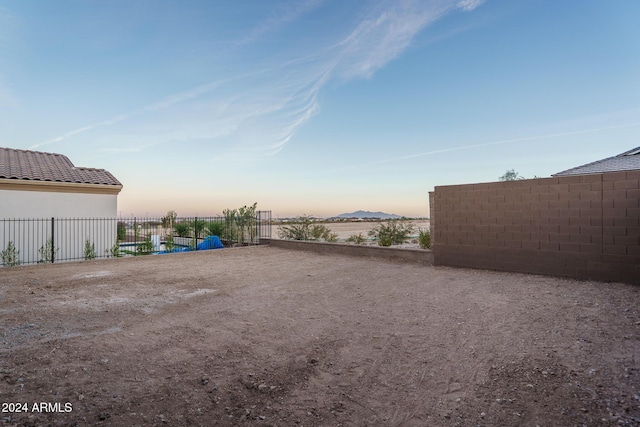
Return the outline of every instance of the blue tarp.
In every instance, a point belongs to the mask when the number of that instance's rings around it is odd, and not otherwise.
[[[218,236],[209,236],[205,238],[203,242],[197,244],[197,250],[218,249],[224,248],[224,247]]]
[[[218,236],[208,236],[201,242],[197,246],[197,250],[221,249],[225,247],[224,246]],[[162,250],[164,251],[154,252],[154,254],[162,254],[182,252],[187,252],[193,250],[188,247],[179,246],[175,247],[170,251]]]

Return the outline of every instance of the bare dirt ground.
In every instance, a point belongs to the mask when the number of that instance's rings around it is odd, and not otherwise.
[[[3,405],[0,421],[13,426],[199,426],[224,425],[287,426],[507,426],[640,425],[640,286],[568,280],[538,276],[424,266],[367,259],[321,255],[264,247],[254,247],[180,254],[0,269],[0,401]]]

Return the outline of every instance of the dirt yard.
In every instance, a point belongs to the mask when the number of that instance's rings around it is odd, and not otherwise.
[[[640,287],[535,276],[415,265],[368,259],[318,255],[267,247],[255,247],[157,256],[0,269],[0,419],[7,425],[34,426],[210,426],[214,425],[297,426],[509,426],[640,425]]]

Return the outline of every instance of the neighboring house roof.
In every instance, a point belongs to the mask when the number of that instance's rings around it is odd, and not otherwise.
[[[589,174],[595,174],[609,172],[623,171],[640,169],[640,147],[637,147],[628,151],[615,156],[590,163],[553,174],[552,176],[580,175]]]
[[[99,169],[80,167],[75,167],[71,161],[65,156],[60,154],[15,149],[0,147],[0,179],[22,180],[52,182],[67,183],[108,185],[122,187],[121,183],[110,173],[103,169]]]

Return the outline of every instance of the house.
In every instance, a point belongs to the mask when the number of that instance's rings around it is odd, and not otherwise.
[[[7,264],[4,253],[15,252],[15,263],[50,262],[54,259],[65,260],[88,258],[87,247],[95,248],[95,257],[105,256],[117,241],[117,197],[123,186],[111,173],[103,169],[76,167],[65,155],[0,147],[0,254],[2,258],[0,265]]]
[[[117,197],[123,185],[110,173],[103,169],[77,167],[65,156],[61,154],[41,152],[0,147],[0,218],[31,218],[72,217],[76,218],[95,217],[117,217]]]
[[[553,174],[554,177],[559,176],[597,174],[601,173],[634,170],[640,170],[640,146],[615,156],[593,162]]]

